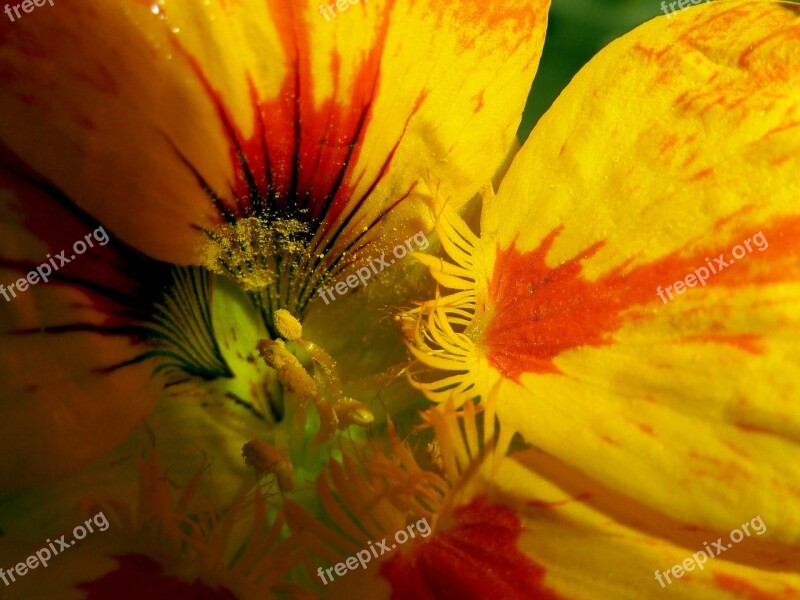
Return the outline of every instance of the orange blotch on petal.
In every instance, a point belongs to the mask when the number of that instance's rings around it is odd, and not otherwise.
[[[613,342],[612,334],[637,314],[629,310],[639,305],[655,303],[662,305],[656,289],[670,286],[706,265],[709,257],[712,265],[721,254],[730,264],[708,278],[707,286],[741,287],[793,280],[791,270],[778,262],[796,263],[798,258],[795,241],[800,235],[800,218],[792,217],[768,225],[756,226],[750,231],[743,231],[687,255],[674,252],[650,263],[630,268],[626,262],[591,282],[583,277],[581,261],[591,258],[603,247],[604,242],[598,242],[572,258],[554,267],[546,265],[546,257],[563,227],[551,231],[533,251],[522,253],[513,245],[507,249],[498,249],[496,263],[489,287],[489,304],[493,314],[482,336],[489,362],[506,376],[518,382],[522,373],[561,373],[553,360],[564,351],[584,346],[600,346]],[[731,249],[760,231],[770,245],[761,252],[754,248],[741,261],[768,261],[776,267],[754,271],[731,262]],[[713,332],[706,335],[687,338],[687,342],[706,341],[734,345],[750,353],[762,352],[758,338],[751,335],[729,335]],[[694,289],[687,289],[686,293],[698,292],[701,287],[698,281]],[[682,299],[675,293],[672,303]]]
[[[513,246],[504,251],[499,250],[488,294],[495,312],[484,334],[484,341],[488,348],[488,360],[505,375],[517,380],[522,372],[549,373],[560,372],[553,362],[554,357],[568,349],[584,345],[599,345],[604,343],[606,332],[615,330],[621,323],[622,296],[617,281],[590,282],[582,278],[580,261],[595,254],[603,244],[596,244],[572,259],[554,268],[547,267],[545,258],[562,228],[558,228],[545,237],[537,249],[529,253],[521,253]],[[640,302],[646,301],[643,293],[635,297]],[[652,288],[647,292],[652,295]]]

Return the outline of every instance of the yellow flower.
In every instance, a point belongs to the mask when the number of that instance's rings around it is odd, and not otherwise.
[[[0,302],[0,396],[2,564],[11,565],[101,506],[111,515],[109,529],[75,546],[41,572],[18,573],[8,597],[120,597],[136,577],[145,596],[441,599],[654,597],[665,587],[680,597],[789,597],[800,594],[796,562],[800,520],[791,500],[797,492],[798,270],[798,213],[800,18],[792,4],[735,1],[698,6],[644,25],[603,50],[565,90],[516,156],[514,131],[541,52],[548,3],[341,2],[336,16],[310,2],[164,0],[150,5],[63,1],[62,8],[30,14],[0,34],[0,229],[0,282],[16,292]],[[763,527],[698,565],[688,558],[757,516]]]
[[[32,177],[4,176],[4,281],[13,281],[44,260],[83,238],[87,228],[103,224],[115,241],[61,266],[49,284],[35,286],[3,306],[4,339],[2,432],[7,442],[0,485],[9,488],[57,477],[110,450],[136,428],[160,400],[190,396],[231,464],[242,465],[241,446],[284,418],[281,382],[259,356],[259,341],[278,338],[272,315],[282,307],[301,320],[309,341],[335,359],[344,395],[380,407],[374,395],[398,378],[407,358],[385,306],[407,305],[420,285],[408,261],[388,269],[368,285],[326,306],[316,292],[323,284],[337,284],[418,232],[431,230],[423,181],[435,176],[442,190],[464,202],[505,165],[543,43],[546,2],[530,7],[514,1],[479,12],[464,3],[434,8],[391,3],[357,6],[334,24],[322,19],[315,4],[276,2],[199,3],[183,0],[132,6],[100,3],[32,15],[8,27],[3,39],[0,137]],[[389,404],[402,404],[416,396],[408,390],[390,394]],[[219,420],[248,435],[218,435]],[[501,64],[509,69],[503,85],[492,85]],[[314,361],[304,350],[306,368]]]
[[[667,587],[679,597],[793,597],[800,592],[796,570],[800,523],[797,505],[800,362],[797,357],[800,316],[799,186],[800,22],[796,5],[736,2],[702,6],[649,22],[606,48],[579,73],[534,129],[496,192],[486,190],[477,236],[441,197],[436,203],[437,231],[451,260],[423,258],[441,287],[432,299],[404,316],[404,330],[415,355],[435,371],[418,371],[413,380],[433,401],[456,395],[459,405],[497,390],[498,416],[537,449],[519,456],[531,469],[531,495],[548,505],[539,518],[546,518],[530,554],[547,568],[549,585],[568,597],[653,597]],[[701,568],[682,562],[719,538],[730,542]],[[760,518],[766,529],[737,544],[735,529]]]

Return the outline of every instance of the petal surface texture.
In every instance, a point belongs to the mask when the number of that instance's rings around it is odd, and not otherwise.
[[[689,525],[668,519],[654,511],[648,511],[624,496],[612,494],[604,487],[577,470],[538,450],[529,450],[516,454],[502,466],[497,478],[510,504],[509,496],[518,498],[517,513],[524,527],[518,548],[546,572],[545,584],[562,598],[602,600],[669,597],[703,600],[765,599],[800,598],[800,576],[795,573],[798,551],[764,539],[770,528],[767,522],[752,515],[739,521],[729,532]]]

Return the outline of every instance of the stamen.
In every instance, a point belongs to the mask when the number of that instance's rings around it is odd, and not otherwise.
[[[334,409],[339,416],[340,420],[340,428],[343,429],[352,424],[364,427],[371,425],[374,421],[374,415],[361,402],[349,397],[343,397],[334,402]]]
[[[483,325],[486,293],[483,281],[488,279],[481,270],[486,261],[478,238],[452,208],[435,200],[436,232],[442,246],[454,262],[419,253],[414,256],[429,268],[431,274],[440,286],[453,289],[453,293],[443,296],[438,287],[434,299],[422,303],[416,308],[408,311],[397,318],[410,351],[420,363],[431,370],[449,372],[444,378],[436,374],[427,375],[432,381],[421,380],[412,373],[409,378],[411,384],[424,392],[427,398],[437,403],[453,400],[457,408],[472,401],[478,396],[475,374],[482,368],[482,354],[478,343]]]
[[[259,352],[267,364],[276,370],[281,384],[291,392],[295,393],[301,402],[314,398],[317,394],[317,387],[314,381],[306,371],[295,355],[287,349],[283,340],[262,340],[258,345]]]
[[[354,399],[343,395],[339,376],[335,361],[325,350],[308,340],[301,337],[298,341],[302,349],[308,353],[314,363],[319,367],[318,374],[333,401],[333,406],[340,420],[339,428],[343,429],[353,424],[365,427],[374,422],[374,416],[364,404]]]
[[[282,454],[276,447],[259,440],[251,440],[242,446],[242,455],[246,464],[251,467],[261,476],[274,475],[282,491],[291,491],[294,487],[294,474],[291,461]]]
[[[296,395],[297,407],[293,420],[297,433],[305,430],[307,405],[313,402],[320,419],[320,427],[313,440],[314,445],[330,439],[338,429],[345,429],[352,425],[366,427],[373,423],[375,417],[363,403],[344,395],[335,361],[327,352],[309,340],[302,337],[302,324],[286,309],[279,309],[273,313],[273,321],[277,330],[284,339],[260,341],[258,346],[259,352],[267,364],[276,370],[278,379],[285,389]],[[295,354],[287,348],[286,340],[310,359],[314,366],[312,378]]]
[[[148,459],[139,459],[138,493],[118,497],[89,499],[82,503],[85,511],[106,510],[121,543],[115,545],[114,554],[119,565],[105,574],[80,583],[79,587],[91,597],[108,597],[102,590],[116,590],[119,580],[128,580],[127,576],[120,577],[131,559],[143,557],[158,564],[167,573],[181,574],[180,579],[189,582],[194,581],[211,587],[226,597],[234,597],[222,589],[237,592],[236,597],[259,598],[295,597],[294,590],[285,578],[302,560],[302,547],[296,538],[283,536],[285,516],[266,502],[261,490],[248,483],[226,507],[217,507],[201,490],[205,488],[209,464],[204,464],[187,484],[176,485],[166,474],[156,455],[152,454]],[[250,523],[250,536],[234,535],[245,519]],[[237,590],[247,590],[246,595],[240,595]],[[77,590],[81,577],[75,582]]]
[[[286,516],[297,538],[310,553],[329,563],[328,555],[341,556],[354,553],[353,540],[364,547],[369,540],[386,536],[410,521],[424,517],[433,531],[447,528],[457,510],[484,493],[486,483],[494,480],[496,470],[508,450],[513,431],[501,426],[495,415],[498,388],[496,385],[487,395],[482,408],[470,402],[458,411],[452,398],[421,413],[424,428],[433,428],[433,439],[426,446],[431,469],[417,455],[413,447],[399,437],[391,422],[387,423],[388,440],[374,442],[369,450],[354,443],[342,445],[342,458],[329,460],[327,472],[317,479],[317,489],[326,518],[320,519],[294,505]]]

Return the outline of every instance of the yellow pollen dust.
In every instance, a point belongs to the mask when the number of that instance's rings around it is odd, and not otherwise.
[[[249,292],[263,290],[277,281],[279,275],[276,258],[290,256],[311,258],[306,240],[309,230],[308,224],[295,219],[286,219],[263,217],[246,217],[224,225],[211,233],[211,239],[203,252],[202,264],[211,271],[234,279],[243,290]]]

